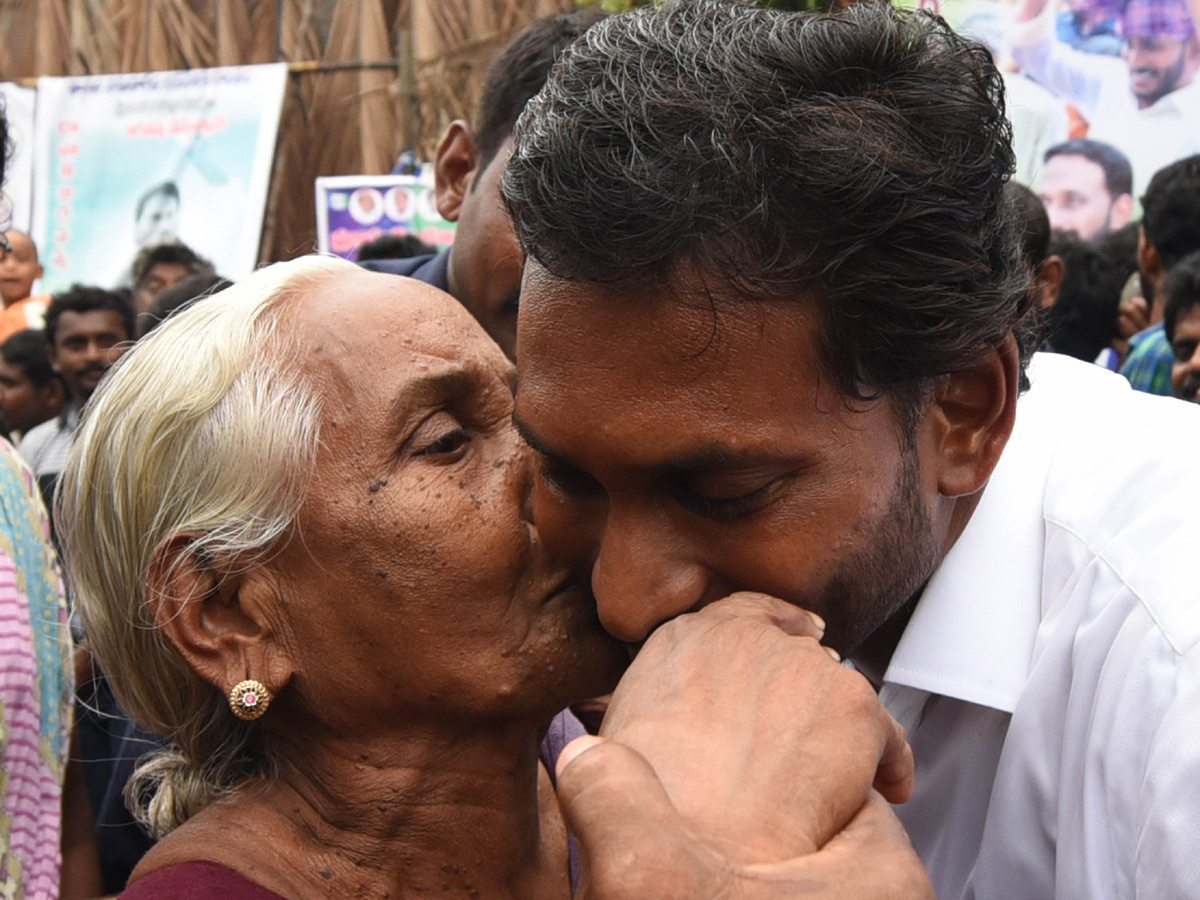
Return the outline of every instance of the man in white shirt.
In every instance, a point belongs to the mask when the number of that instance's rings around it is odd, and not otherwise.
[[[1002,189],[1013,162],[998,73],[985,52],[926,15],[860,3],[832,16],[798,16],[716,0],[694,0],[619,16],[591,28],[562,59],[519,123],[502,188],[526,255],[515,420],[540,459],[530,505],[543,539],[590,577],[603,624],[636,646],[661,623],[743,589],[772,594],[822,615],[826,639],[878,687],[885,705],[908,729],[917,764],[917,792],[899,812],[941,898],[1200,897],[1200,729],[1200,596],[1190,562],[1200,542],[1200,475],[1191,456],[1200,439],[1200,409],[1134,394],[1118,377],[1070,360],[1039,358],[1028,368],[1033,386],[1017,401],[1035,338],[1029,328],[1034,299],[1021,269]],[[746,692],[742,708],[808,707],[816,699],[781,689]]]
[[[1072,103],[1089,124],[1088,137],[1113,145],[1124,151],[1133,164],[1135,197],[1144,191],[1154,173],[1167,164],[1200,151],[1200,131],[1195,127],[1200,115],[1200,86],[1193,81],[1200,62],[1200,48],[1190,13],[1182,0],[1130,0],[1122,15],[1122,28],[1127,44],[1124,60],[1075,50],[1055,37],[1055,6],[1045,0],[1025,0],[1016,18],[1023,24],[1010,35],[1012,55],[1023,71]]]

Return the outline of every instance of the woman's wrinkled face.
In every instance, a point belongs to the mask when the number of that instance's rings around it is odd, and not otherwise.
[[[408,717],[550,716],[569,701],[611,689],[625,656],[599,625],[590,592],[562,563],[549,558],[527,514],[530,459],[511,422],[513,367],[480,326],[449,296],[410,279],[362,272],[317,286],[298,302],[294,319],[300,363],[323,403],[317,467],[298,521],[298,533],[277,559],[296,673],[292,684],[312,710],[342,724],[393,726],[392,712]]]

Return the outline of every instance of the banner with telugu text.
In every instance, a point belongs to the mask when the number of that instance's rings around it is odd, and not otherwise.
[[[35,131],[35,183],[32,233],[40,248],[45,269],[43,289],[52,293],[77,282],[110,286],[128,285],[130,266],[141,247],[177,239],[212,261],[220,273],[235,280],[249,274],[256,265],[264,210],[287,75],[287,64],[280,64],[121,75],[38,79]]]

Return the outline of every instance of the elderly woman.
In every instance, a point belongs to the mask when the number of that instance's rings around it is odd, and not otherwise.
[[[260,900],[418,895],[545,899],[570,896],[567,832],[549,778],[567,726],[546,729],[568,702],[611,690],[628,656],[599,626],[589,590],[546,551],[525,512],[530,466],[512,424],[511,365],[458,303],[429,287],[327,259],[310,258],[270,267],[170,320],[121,361],[92,400],[60,485],[60,520],[70,576],[92,645],[126,711],[176,746],[142,763],[129,793],[160,840],[135,870],[125,898],[232,896]],[[881,756],[884,783],[908,782],[912,765],[902,738],[861,679],[833,664],[815,641],[820,628],[795,607],[762,597],[727,600],[664,627],[646,645],[613,703],[611,741],[563,771],[564,807],[590,856],[590,896],[633,900],[671,885],[688,898],[727,896],[923,896],[928,885],[900,827],[877,794],[863,802]],[[727,671],[711,664],[717,647]]]
[[[178,747],[143,764],[132,788],[160,841],[134,874],[128,897],[187,897],[203,888],[254,897],[397,896],[416,889],[476,896],[569,896],[567,840],[538,744],[553,716],[573,700],[610,690],[627,656],[600,627],[587,590],[545,552],[523,510],[529,466],[511,423],[511,365],[462,308],[435,290],[325,259],[311,258],[266,269],[173,319],[131,353],[92,402],[63,478],[60,505],[69,573],[94,650],[127,712]]]

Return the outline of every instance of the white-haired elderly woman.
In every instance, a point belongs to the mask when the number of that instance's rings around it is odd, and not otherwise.
[[[159,842],[135,873],[130,896],[188,896],[204,885],[242,896],[398,896],[414,883],[473,896],[497,896],[514,880],[541,886],[541,896],[569,896],[566,834],[552,797],[538,745],[549,721],[572,700],[609,691],[628,657],[600,627],[587,590],[545,552],[523,512],[529,466],[511,423],[511,365],[462,308],[432,288],[318,257],[266,269],[167,322],[116,369],[89,409],[62,480],[59,502],[69,573],[92,646],[128,714],[176,745],[142,764],[130,789]]]
[[[512,366],[465,310],[434,288],[327,259],[309,258],[267,268],[169,320],[115,366],[90,403],[59,487],[59,522],[70,578],[94,652],[127,713],[174,745],[141,764],[128,793],[159,840],[132,874],[126,898],[242,897],[258,900],[422,895],[565,900],[571,891],[567,833],[549,778],[558,749],[543,742],[549,722],[571,701],[610,691],[629,657],[600,627],[587,585],[548,555],[526,512],[529,454],[512,426]],[[689,645],[677,627],[635,662],[683,653],[697,679],[663,668],[640,680],[646,709],[670,722],[674,737],[624,775],[591,782],[576,809],[609,811],[601,841],[616,872],[606,896],[642,897],[645,885],[673,884],[690,897],[724,894],[740,878],[748,896],[777,896],[787,880],[725,865],[720,850],[696,851],[671,802],[716,827],[728,817],[762,856],[756,829],[791,836],[794,798],[817,794],[808,784],[850,785],[847,819],[862,803],[884,746],[886,727],[847,732],[864,754],[822,742],[823,752],[792,753],[791,731],[806,735],[829,716],[811,688],[851,676],[824,655],[809,617],[778,601],[766,619],[704,610]],[[828,895],[814,889],[831,868],[799,872],[810,895],[835,896],[870,869],[861,859],[898,858],[920,871],[899,827],[876,796],[827,858],[840,867]],[[827,814],[837,806],[824,788],[800,831],[830,836],[843,825]],[[814,697],[807,711],[747,707],[742,690],[763,697]],[[751,639],[723,642],[734,676],[701,678],[723,633]],[[720,715],[705,720],[668,701],[697,680],[699,705]],[[690,771],[718,759],[693,752],[710,744],[712,721],[727,738],[716,772]],[[803,790],[777,790],[779,774],[816,760],[818,778],[794,777]],[[597,758],[605,765],[630,763],[613,739]],[[610,716],[636,724],[637,691]],[[862,786],[843,776],[853,757],[865,763]],[[903,896],[890,874],[881,894]],[[671,839],[671,852],[648,848]]]

